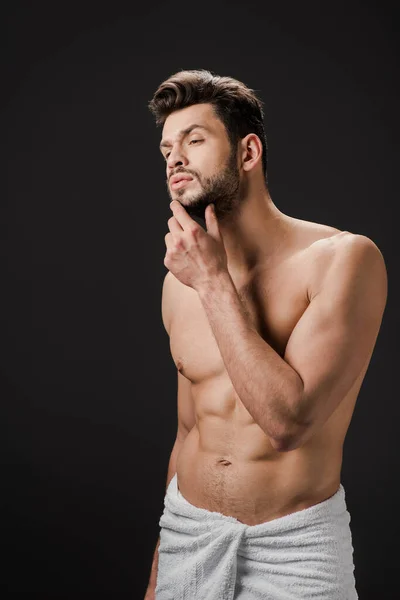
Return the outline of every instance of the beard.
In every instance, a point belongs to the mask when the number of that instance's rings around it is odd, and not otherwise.
[[[240,205],[241,189],[239,171],[236,162],[236,152],[232,151],[223,170],[211,177],[201,177],[201,175],[191,170],[178,170],[174,174],[183,173],[188,174],[199,181],[201,188],[200,192],[189,193],[183,188],[176,191],[173,197],[167,183],[167,188],[170,198],[177,200],[183,205],[188,214],[192,217],[197,217],[205,222],[205,209],[210,203],[214,204],[217,220],[226,222],[236,214]]]

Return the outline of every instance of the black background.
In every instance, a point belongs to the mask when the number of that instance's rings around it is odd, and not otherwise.
[[[360,599],[396,598],[399,530],[398,445],[399,405],[397,387],[399,305],[397,227],[399,136],[397,62],[397,40],[389,6],[384,3],[260,2],[204,2],[195,3],[132,3],[13,2],[3,6],[3,67],[0,127],[6,173],[1,211],[2,276],[1,313],[2,452],[3,554],[1,584],[7,594],[70,599],[92,595],[143,599],[159,528],[169,456],[176,433],[176,372],[161,319],[161,295],[169,203],[164,181],[164,165],[158,150],[160,135],[146,106],[160,82],[179,69],[203,68],[238,78],[257,91],[265,104],[271,196],[280,210],[293,216],[369,236],[383,252],[389,276],[389,296],[381,330],[345,442],[342,478],[351,519],[357,587]]]

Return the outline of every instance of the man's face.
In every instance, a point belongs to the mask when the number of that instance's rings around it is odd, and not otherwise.
[[[234,212],[239,203],[240,176],[236,160],[236,151],[232,148],[223,123],[217,117],[211,104],[197,104],[174,112],[165,120],[160,148],[166,161],[167,187],[171,200],[178,200],[190,215],[205,219],[205,209],[208,204],[214,203],[217,217],[222,220]],[[179,175],[187,179],[177,181]]]

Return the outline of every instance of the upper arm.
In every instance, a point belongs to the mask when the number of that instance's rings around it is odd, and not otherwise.
[[[325,423],[355,382],[372,353],[380,327],[387,297],[387,275],[383,256],[375,244],[367,236],[347,234],[338,243],[320,280],[321,284],[293,331],[287,344],[284,359],[297,373],[301,381],[301,393],[292,402],[293,430],[287,434],[287,444],[293,448],[300,445]]]

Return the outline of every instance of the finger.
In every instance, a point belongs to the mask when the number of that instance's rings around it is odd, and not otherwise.
[[[166,234],[164,238],[165,242],[165,244],[167,248],[168,249],[172,248],[173,242],[173,237],[171,233],[170,232]]]
[[[183,229],[175,217],[173,215],[168,221],[168,226],[172,234],[181,234],[183,231]]]
[[[166,234],[164,238],[167,249],[171,252],[180,252],[181,250],[185,248],[184,242],[181,236],[179,237],[174,237],[170,232]]]
[[[181,226],[184,230],[189,229],[194,225],[198,224],[191,218],[182,205],[177,201],[171,201],[170,207],[176,219]]]

